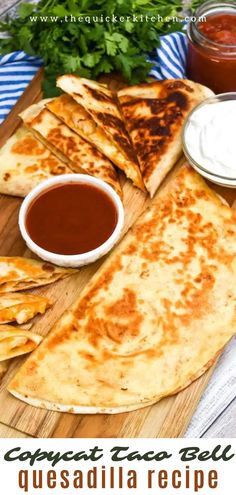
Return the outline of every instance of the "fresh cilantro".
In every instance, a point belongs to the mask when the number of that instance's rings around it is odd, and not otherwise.
[[[151,67],[150,63],[146,60],[147,54],[155,50],[159,45],[160,35],[183,28],[182,15],[183,6],[192,12],[204,0],[149,0],[40,0],[37,4],[30,2],[21,3],[18,12],[18,17],[14,19],[6,18],[5,22],[0,22],[0,31],[7,31],[10,37],[0,39],[0,53],[4,54],[20,49],[31,55],[36,55],[42,58],[44,62],[45,75],[44,88],[45,96],[52,96],[58,94],[55,82],[57,76],[64,73],[74,73],[82,76],[97,79],[101,74],[117,71],[122,73],[127,82],[136,83],[146,80]],[[163,18],[154,22],[133,22],[133,17],[140,19],[140,15],[157,16],[157,14]],[[124,16],[124,22],[110,22],[104,19],[112,15],[117,18]],[[70,22],[70,16],[83,18],[84,22]],[[179,18],[179,22],[172,23],[167,19],[172,16]],[[104,21],[99,20],[102,16]]]

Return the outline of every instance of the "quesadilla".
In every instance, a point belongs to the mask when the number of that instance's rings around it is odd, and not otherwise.
[[[45,107],[45,102],[44,100],[26,109],[20,116],[27,127],[54,153],[69,166],[72,171],[78,173],[84,173],[96,177],[105,181],[122,197],[122,192],[117,173],[111,162],[101,153],[63,123]]]
[[[183,123],[189,112],[199,103],[214,93],[211,90],[199,84],[186,80],[165,80],[161,81],[157,81],[147,84],[143,84],[128,87],[119,91],[118,96],[121,107],[132,142],[138,157],[143,179],[146,187],[152,197],[162,181],[170,170],[181,156],[182,152],[182,145],[181,136]]]
[[[0,325],[0,362],[10,359],[14,357],[22,355],[30,352],[36,348],[42,340],[41,336],[27,331],[22,330],[10,325]]]
[[[4,324],[16,321],[18,324],[22,324],[33,318],[37,313],[43,314],[51,305],[51,304],[48,298],[36,295],[13,293],[9,293],[0,295],[0,324]]]
[[[37,185],[44,180],[57,175],[68,173],[72,173],[70,169],[54,155],[28,131],[24,128],[20,127],[13,136],[10,137],[0,151],[0,193],[24,197]]]
[[[29,358],[10,383],[8,389],[15,396],[35,406],[74,413],[118,413],[137,409],[151,404],[184,388],[204,372],[236,331],[235,303],[236,299],[236,216],[190,167],[184,166],[173,180],[162,191],[95,275],[70,310],[65,313],[42,344]]]
[[[6,257],[2,256],[0,259],[0,294],[10,292],[32,288],[50,284],[58,280],[67,277],[76,271],[72,269],[61,268],[50,264],[51,263],[19,257]]]
[[[10,365],[10,359],[5,360],[1,361],[0,362],[0,380],[2,380],[2,379],[6,373]],[[19,325],[16,327],[12,327],[15,329],[26,331],[30,330],[30,329],[32,326],[32,324],[22,324],[24,325]],[[7,328],[9,330],[10,325],[4,325],[1,327],[1,324],[0,326],[0,330],[1,332],[1,328],[4,330],[4,328]]]
[[[92,130],[91,121],[95,124],[94,131],[89,132],[89,137],[85,127],[84,130],[88,137],[89,141],[97,146],[100,140],[99,149],[111,159],[133,182],[138,187],[144,190],[144,186],[138,163],[118,105],[118,101],[115,94],[103,85],[91,80],[84,79],[74,75],[65,75],[57,78],[57,86],[73,97],[76,102],[89,114],[92,120],[86,121]],[[78,132],[80,133],[81,125],[78,125]],[[51,109],[53,104],[50,104]]]

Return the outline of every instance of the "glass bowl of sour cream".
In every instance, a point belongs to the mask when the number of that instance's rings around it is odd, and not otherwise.
[[[236,92],[217,95],[209,98],[195,107],[186,119],[183,129],[182,140],[184,153],[190,164],[204,177],[217,184],[229,187],[236,188]]]

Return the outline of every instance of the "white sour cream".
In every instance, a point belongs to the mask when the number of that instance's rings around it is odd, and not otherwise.
[[[224,177],[231,178],[236,178],[236,100],[229,100],[227,101],[220,101],[213,103],[206,104],[196,110],[189,118],[185,131],[185,145],[189,154],[196,163],[211,173]]]

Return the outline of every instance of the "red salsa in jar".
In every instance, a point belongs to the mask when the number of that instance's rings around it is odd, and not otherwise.
[[[187,74],[190,79],[205,85],[212,89],[216,93],[220,93],[236,91],[236,2],[207,2],[200,7],[196,14],[196,21],[189,24],[188,34],[189,44],[187,62]]]
[[[198,27],[199,31],[205,35],[209,40],[226,45],[236,45],[236,14],[216,14],[211,16],[207,17],[205,22],[199,22]]]

